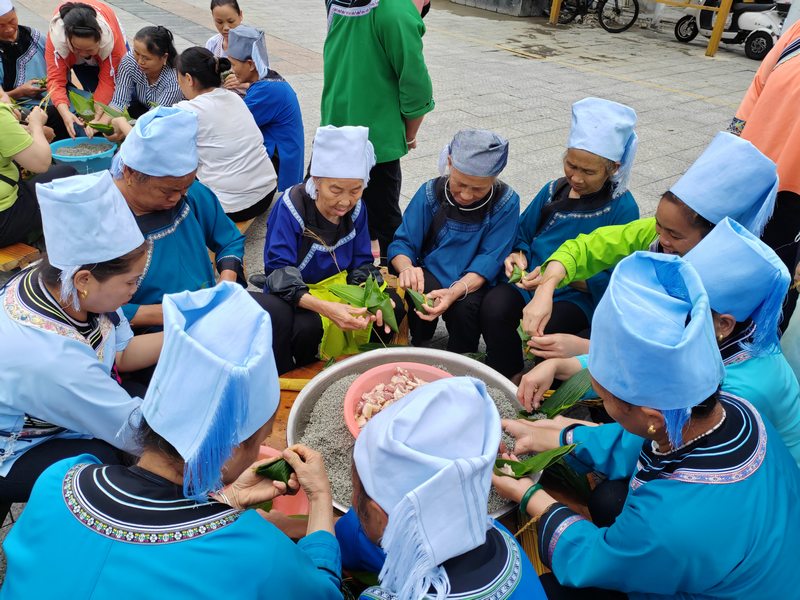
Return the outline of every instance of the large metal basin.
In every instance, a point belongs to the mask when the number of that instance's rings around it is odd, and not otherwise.
[[[509,380],[493,369],[473,359],[457,354],[441,350],[407,347],[409,348],[390,348],[371,351],[345,359],[326,369],[312,379],[299,394],[291,409],[287,425],[287,441],[289,445],[296,443],[302,436],[311,413],[321,394],[334,382],[344,377],[361,373],[376,366],[398,362],[416,362],[432,365],[441,365],[454,376],[472,376],[485,382],[487,386],[504,391],[515,406],[522,409],[516,398],[516,387]],[[514,505],[510,503],[490,516],[496,518],[508,512]],[[348,509],[334,500],[334,506],[343,513]]]

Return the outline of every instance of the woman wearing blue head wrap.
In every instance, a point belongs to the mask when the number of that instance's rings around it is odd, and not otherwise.
[[[639,209],[627,186],[637,146],[637,138],[634,128],[637,117],[633,109],[618,103],[598,98],[585,98],[572,106],[572,125],[564,159],[564,177],[546,184],[521,215],[514,250],[505,260],[505,277],[510,278],[515,268],[524,270],[543,261],[565,241],[607,225],[624,224],[639,218]],[[529,284],[536,279],[526,276],[513,282],[500,284],[490,291],[481,306],[481,327],[487,350],[487,364],[509,378],[523,370],[523,356],[519,347],[517,331],[524,307],[531,300],[534,287]],[[591,278],[580,288],[570,286],[556,290],[553,317],[544,333],[578,334],[588,329],[592,313],[608,282],[608,273],[602,273]]]
[[[66,588],[74,598],[166,598],[175,599],[220,598],[228,595],[255,600],[274,598],[328,600],[341,599],[340,552],[334,536],[330,486],[320,454],[298,444],[282,452],[294,472],[286,481],[274,481],[255,473],[260,444],[271,429],[280,394],[274,359],[270,348],[271,320],[241,287],[225,281],[214,288],[165,296],[164,347],[151,385],[135,418],[141,455],[135,466],[104,464],[90,453],[61,461],[43,473],[21,519],[3,543],[9,570],[0,598],[19,598],[35,587],[40,598],[56,598]],[[303,486],[310,503],[306,535],[295,544],[255,510],[246,510]],[[124,585],[120,573],[136,573],[136,585]]]
[[[783,598],[789,590],[800,589],[796,557],[800,555],[800,537],[786,534],[800,528],[800,515],[794,503],[800,492],[800,470],[770,424],[745,400],[718,390],[724,371],[715,336],[709,299],[693,266],[679,257],[639,252],[620,262],[594,314],[589,368],[595,389],[615,423],[593,426],[561,418],[536,422],[503,421],[503,427],[516,438],[516,452],[540,452],[567,442],[578,444],[568,463],[577,470],[628,481],[628,494],[621,512],[612,523],[595,524],[558,503],[543,490],[527,492],[530,484],[505,477],[494,477],[494,484],[507,498],[528,500],[524,509],[538,520],[539,557],[553,570],[544,587],[550,598],[580,598],[591,587],[623,592],[632,600],[651,598]]]
[[[691,249],[726,216],[731,217],[757,236],[761,234],[773,211],[778,187],[778,177],[775,164],[751,144],[729,133],[720,132],[687,171],[661,198],[654,218],[641,219],[624,225],[602,227],[587,235],[583,234],[562,244],[543,264],[532,271],[533,284],[536,288],[534,299],[523,310],[523,328],[531,336],[542,336],[551,316],[555,289],[592,277],[602,271],[613,267],[623,258],[636,251],[647,250],[682,256]],[[533,340],[529,343],[537,356],[546,357],[568,356],[550,340],[539,342]]]
[[[461,130],[439,155],[440,176],[422,185],[411,200],[388,251],[389,262],[398,275],[398,286],[428,295],[433,304],[423,312],[409,310],[409,325],[412,344],[427,345],[434,335],[439,317],[443,317],[449,334],[447,350],[462,353],[477,351],[481,333],[479,316],[480,306],[488,290],[498,282],[503,259],[511,250],[516,234],[520,196],[498,178],[508,162],[509,141],[488,130]]]
[[[278,174],[278,190],[286,190],[304,179],[304,134],[301,109],[295,92],[289,83],[278,73],[270,68],[263,32],[241,24],[229,32],[228,57],[233,72],[232,83],[225,82],[227,89],[244,86],[246,90],[244,101],[262,132],[265,147]]]
[[[120,386],[118,373],[149,367],[156,362],[161,345],[161,335],[134,336],[120,308],[135,291],[146,265],[147,246],[134,218],[107,171],[101,174],[69,177],[37,186],[48,255],[43,263],[23,271],[0,290],[0,420],[0,503],[25,501],[37,476],[50,464],[65,457],[92,451],[110,462],[122,460],[120,451],[135,452],[137,447],[126,430],[127,419],[141,401]]]

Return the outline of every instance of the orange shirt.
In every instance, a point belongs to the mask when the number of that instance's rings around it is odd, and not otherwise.
[[[800,121],[800,55],[800,49],[780,59],[785,50],[795,41],[800,46],[800,20],[783,34],[769,54],[765,57],[736,113],[736,118],[745,122],[741,136],[751,142],[763,153],[776,163],[780,180],[779,189],[800,194]]]

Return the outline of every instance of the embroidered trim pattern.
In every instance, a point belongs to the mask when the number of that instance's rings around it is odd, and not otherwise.
[[[38,45],[41,34],[37,29],[30,28],[31,38],[31,42],[26,52],[19,57],[16,62],[17,74],[15,86],[21,86],[28,79],[26,73],[26,64],[35,56],[38,51]]]
[[[579,521],[583,521],[587,519],[579,515],[572,515],[561,522],[556,529],[550,539],[547,550],[547,558],[548,564],[552,565],[552,557],[558,541],[568,527]]]
[[[75,329],[55,320],[42,315],[29,309],[20,302],[17,293],[18,287],[23,278],[19,278],[9,284],[6,288],[6,293],[4,301],[4,308],[9,317],[22,325],[32,327],[53,333],[80,342],[92,348],[91,343]],[[113,325],[106,315],[99,315],[100,323],[100,334],[102,338],[97,350],[93,350],[102,364],[105,347],[108,336],[113,328]]]
[[[190,525],[177,526],[173,529],[162,529],[158,531],[141,529],[137,529],[132,525],[126,528],[116,526],[110,523],[88,504],[82,496],[78,482],[78,477],[83,470],[96,465],[85,463],[76,465],[69,470],[65,476],[62,486],[62,495],[66,505],[73,515],[77,519],[85,526],[95,532],[108,538],[130,543],[148,545],[172,543],[194,539],[218,530],[234,523],[242,513],[232,509],[212,519]]]

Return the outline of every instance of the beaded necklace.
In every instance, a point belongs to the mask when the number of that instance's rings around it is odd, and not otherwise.
[[[723,406],[722,410],[723,412],[722,417],[719,422],[710,429],[678,447],[667,452],[660,452],[655,441],[652,442],[652,449],[655,455],[666,456],[679,451],[693,444],[703,438],[711,434],[720,428],[726,419],[727,414]]]

